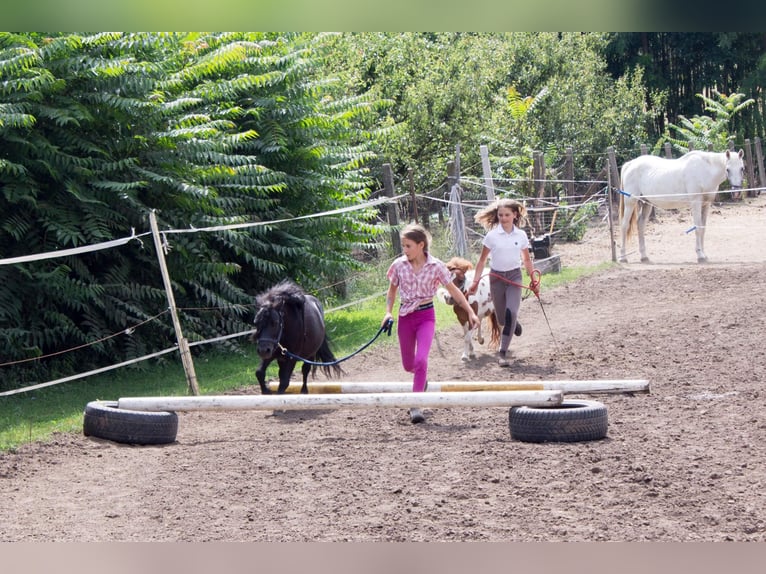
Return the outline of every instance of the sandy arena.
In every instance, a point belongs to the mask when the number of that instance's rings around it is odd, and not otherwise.
[[[707,264],[697,264],[689,212],[664,212],[649,226],[647,244],[652,264],[639,264],[636,241],[629,246],[629,262],[558,288],[543,289],[542,298],[553,336],[534,297],[522,303],[523,335],[512,342],[513,367],[503,370],[484,346],[475,362],[460,363],[461,339],[458,325],[442,326],[431,354],[429,380],[649,379],[651,394],[586,396],[608,406],[609,433],[605,440],[565,444],[531,444],[510,439],[507,408],[426,409],[427,423],[412,426],[405,409],[323,409],[277,413],[261,411],[181,412],[177,443],[160,447],[129,446],[75,434],[57,434],[49,444],[34,443],[0,455],[0,541],[432,541],[766,541],[766,392],[764,388],[764,310],[766,306],[766,196],[713,206],[706,236]],[[395,345],[377,343],[343,365],[349,381],[406,381]],[[608,226],[596,225],[580,243],[553,246],[565,265],[591,265],[611,259]]]

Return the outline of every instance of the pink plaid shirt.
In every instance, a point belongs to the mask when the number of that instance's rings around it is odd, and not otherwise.
[[[438,288],[442,285],[447,285],[452,279],[451,274],[444,263],[428,253],[425,265],[416,273],[412,265],[405,256],[401,256],[394,260],[387,272],[387,277],[392,284],[398,287],[400,295],[400,301],[399,316],[407,315],[416,309],[420,304],[433,299]]]

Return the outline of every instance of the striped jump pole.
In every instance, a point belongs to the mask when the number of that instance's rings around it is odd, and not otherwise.
[[[504,407],[523,406],[552,407],[561,404],[564,394],[559,390],[504,390],[480,392],[421,393],[405,392],[369,393],[253,395],[214,395],[204,396],[119,398],[118,409],[141,411],[243,410],[261,410],[335,408],[362,408],[379,407],[402,408],[477,407]]]
[[[558,381],[453,381],[429,382],[427,392],[511,391],[554,390],[562,391],[564,394],[649,393],[649,382],[645,380],[560,380]],[[412,392],[412,383],[402,382],[315,382],[307,384],[308,394],[368,393]],[[291,383],[285,393],[300,393],[302,383]],[[278,382],[270,382],[269,389],[276,392],[278,386]]]

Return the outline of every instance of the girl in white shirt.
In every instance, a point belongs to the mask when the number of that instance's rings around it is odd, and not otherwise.
[[[483,248],[475,270],[474,280],[468,291],[469,295],[475,293],[487,258],[491,259],[490,289],[497,320],[501,327],[501,338],[499,352],[499,366],[510,366],[506,355],[513,335],[521,335],[521,327],[518,323],[518,314],[521,302],[522,291],[521,282],[522,278],[521,267],[522,262],[531,280],[530,287],[536,295],[540,286],[534,279],[534,267],[530,258],[528,237],[521,227],[526,221],[526,208],[519,202],[513,199],[503,198],[475,214],[475,221],[483,226],[487,231],[483,241]]]

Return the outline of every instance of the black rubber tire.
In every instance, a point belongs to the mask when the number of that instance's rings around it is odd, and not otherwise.
[[[123,409],[119,409],[117,401],[92,401],[87,404],[84,412],[83,431],[84,435],[105,439],[120,443],[143,445],[155,445],[175,442],[178,428],[178,415],[174,412],[146,412]]]
[[[526,406],[512,407],[509,411],[509,425],[511,437],[516,440],[535,443],[550,442],[575,442],[597,440],[605,438],[607,434],[608,420],[607,407],[598,401],[566,399],[557,407],[530,407]]]

